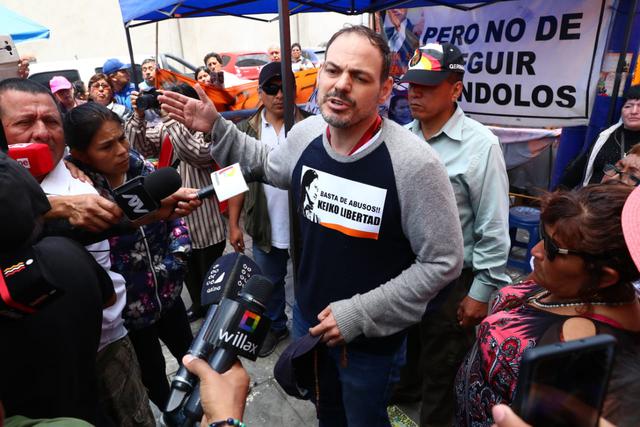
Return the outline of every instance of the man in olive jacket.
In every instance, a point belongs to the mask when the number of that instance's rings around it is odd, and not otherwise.
[[[289,254],[290,235],[288,192],[263,183],[255,182],[249,184],[249,191],[244,201],[245,221],[245,230],[253,238],[253,255],[263,274],[274,283],[274,290],[267,307],[267,315],[272,321],[271,329],[259,354],[260,357],[266,357],[274,351],[278,343],[288,337],[289,333],[286,326],[287,318],[285,313],[286,301],[284,288]],[[259,78],[259,94],[262,105],[254,115],[238,123],[238,129],[268,144],[273,148],[285,142],[284,115],[284,99],[282,89],[280,62],[272,62],[262,68]],[[229,231],[230,241],[236,251],[244,250],[242,232],[239,225],[239,215],[229,216]],[[302,120],[308,115],[296,107],[295,122]],[[289,78],[294,79],[292,72]]]

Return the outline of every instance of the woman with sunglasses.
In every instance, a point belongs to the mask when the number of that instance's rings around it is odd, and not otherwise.
[[[633,147],[627,154],[625,157],[614,164],[607,164],[603,169],[604,176],[603,177],[602,182],[618,181],[624,184],[636,187],[640,185],[640,144]]]
[[[88,95],[88,99],[107,108],[117,114],[121,119],[126,121],[132,113],[123,105],[115,103],[114,95],[115,91],[110,78],[106,74],[98,73],[91,77],[88,83],[89,94]]]
[[[640,306],[632,282],[640,277],[626,246],[621,227],[621,215],[624,202],[633,189],[631,186],[599,184],[568,192],[555,192],[543,196],[541,207],[540,242],[533,248],[534,270],[526,281],[505,287],[499,291],[489,314],[479,327],[476,343],[459,369],[455,387],[457,399],[456,426],[490,426],[493,422],[490,408],[497,403],[510,404],[514,396],[522,353],[528,348],[603,333],[617,337],[619,349],[627,348],[640,341]]]
[[[624,101],[620,114],[620,121],[601,132],[591,148],[580,155],[565,169],[560,184],[568,188],[601,182],[606,164],[614,164],[625,157],[629,150],[640,143],[640,85],[635,85],[628,88],[624,95]]]

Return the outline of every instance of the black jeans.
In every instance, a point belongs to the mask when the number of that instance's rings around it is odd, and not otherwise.
[[[201,308],[201,292],[204,279],[209,269],[212,265],[222,254],[226,245],[226,240],[202,249],[193,249],[187,263],[188,272],[185,278],[185,283],[192,301],[192,310],[198,312]]]
[[[472,269],[464,269],[459,277],[447,286],[428,308],[420,325],[421,352],[420,363],[420,371],[422,375],[422,405],[420,417],[420,427],[452,426],[454,421],[456,399],[454,389],[455,376],[464,358],[475,342],[475,327],[461,328],[457,319],[457,309],[460,303],[467,295],[474,278]]]
[[[158,408],[164,410],[170,391],[169,383],[167,378],[165,361],[160,343],[161,339],[180,364],[182,358],[189,348],[193,338],[183,301],[180,297],[174,303],[172,307],[166,310],[158,321],[152,325],[139,330],[129,331],[129,335],[134,347],[140,367],[142,380],[149,393],[149,397]]]

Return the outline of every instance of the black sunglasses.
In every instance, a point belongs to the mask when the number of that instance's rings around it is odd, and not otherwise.
[[[266,83],[268,84],[264,84],[261,88],[266,94],[272,96],[277,95],[279,91],[283,89],[282,85],[279,85],[271,83]]]
[[[585,257],[593,257],[593,255],[588,253],[564,248],[559,248],[558,246],[549,235],[545,232],[544,224],[540,221],[539,228],[539,234],[540,238],[544,243],[544,247],[546,256],[548,260],[553,261],[558,254],[565,255],[571,254],[580,256]]]
[[[616,166],[612,164],[606,164],[603,168],[603,172],[606,176],[613,177],[620,174],[621,179],[626,174],[632,182],[634,186],[640,186],[640,178],[634,175],[627,172],[622,171]]]

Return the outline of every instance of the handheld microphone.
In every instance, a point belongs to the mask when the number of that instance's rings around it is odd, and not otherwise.
[[[172,194],[180,188],[182,184],[180,176],[176,170],[169,167],[159,169],[147,176],[139,176],[126,182],[122,185],[113,190],[115,200],[118,205],[123,211],[129,220],[136,220],[156,210],[160,207],[160,201]]]
[[[196,195],[199,200],[203,200],[212,196],[217,195],[214,185],[211,184],[207,186],[200,189],[196,194]],[[248,167],[244,165],[240,165],[240,171],[245,181],[255,181],[256,179],[254,175],[257,171],[255,172]],[[262,168],[259,169],[262,170]],[[220,199],[220,197],[217,198]]]
[[[207,198],[211,197],[216,194],[213,184],[211,184],[201,189],[196,193],[196,197],[200,200],[203,200]]]
[[[207,334],[214,350],[208,358],[211,368],[220,373],[226,372],[233,364],[239,355],[252,360],[256,360],[260,349],[270,328],[270,319],[263,315],[266,309],[266,305],[273,290],[273,284],[263,276],[255,275],[250,278],[236,300],[228,298],[223,298]],[[187,400],[184,406],[184,415],[192,422],[199,421],[203,414],[199,389],[195,389]]]
[[[46,144],[38,143],[21,143],[17,144],[13,144],[8,147],[8,155],[19,163],[30,172],[32,176],[39,180],[52,171],[54,167],[51,153],[48,146]]]
[[[220,308],[216,306],[225,298],[235,299],[253,275],[262,273],[254,260],[243,254],[231,253],[218,258],[210,268],[204,281],[201,293],[201,303],[203,307],[211,305],[203,323],[197,335],[193,341],[187,353],[204,360],[208,359],[214,349],[209,335],[216,312]],[[192,392],[198,381],[197,377],[181,365],[172,381],[170,394],[165,411],[171,412],[180,407],[185,397]]]

